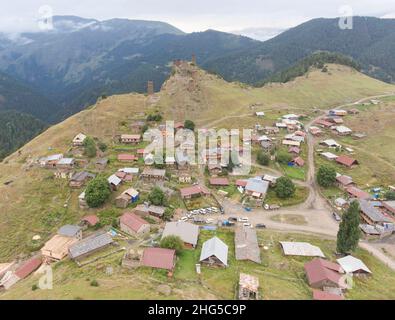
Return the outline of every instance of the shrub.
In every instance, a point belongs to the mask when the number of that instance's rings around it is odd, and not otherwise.
[[[178,236],[171,235],[165,237],[161,240],[160,245],[161,248],[174,249],[178,253],[183,250],[184,244],[180,237]]]
[[[292,197],[295,194],[296,188],[294,184],[290,178],[286,177],[279,177],[281,178],[277,179],[275,190],[277,197],[284,199]]]
[[[187,129],[194,131],[195,129],[195,123],[193,121],[189,120],[185,120],[184,124],[184,128]]]
[[[268,166],[270,161],[270,156],[266,153],[261,150],[261,151],[258,152],[257,156],[257,160],[258,164],[265,166]]]
[[[94,279],[94,281],[93,279],[90,283],[90,285],[94,287],[98,287],[99,285],[98,281]]]
[[[95,142],[91,137],[87,137],[84,141],[84,152],[87,157],[92,158],[96,156],[96,151],[97,151],[96,147],[96,143]]]
[[[317,174],[317,181],[319,185],[326,188],[331,186],[335,183],[336,179],[336,171],[333,167],[324,165],[323,165],[321,166],[320,166],[318,171]]]
[[[286,165],[292,160],[292,156],[288,153],[284,151],[281,151],[277,152],[276,158],[278,163],[279,162],[281,164]]]
[[[158,187],[154,187],[148,196],[148,200],[154,205],[160,206],[165,204],[166,200],[166,198],[164,192]]]
[[[107,199],[108,199],[111,193],[111,190],[109,185],[107,179],[101,176],[99,176],[89,182],[88,184],[85,192],[86,198],[87,203],[89,207],[94,208],[98,207],[104,204]]]

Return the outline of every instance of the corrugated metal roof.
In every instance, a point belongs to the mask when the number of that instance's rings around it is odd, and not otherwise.
[[[290,242],[280,241],[280,243],[283,249],[284,254],[287,255],[301,256],[320,257],[325,257],[325,256],[321,249],[318,247],[306,242]]]
[[[350,255],[345,257],[337,259],[337,261],[345,272],[348,273],[352,273],[358,271],[364,271],[368,273],[371,273],[370,269],[359,259]]]
[[[104,247],[109,244],[113,242],[112,238],[109,234],[105,233],[100,233],[102,234],[95,234],[80,241],[70,247],[69,251],[71,258],[75,259],[85,254],[87,254],[97,249]]]
[[[81,227],[80,226],[72,225],[64,225],[58,230],[58,234],[63,236],[70,237],[75,237],[77,234],[81,229]]]
[[[162,236],[162,238],[171,235],[179,236],[181,238],[183,242],[195,245],[197,244],[199,232],[199,227],[193,224],[186,222],[178,221],[180,222],[170,222],[166,223]]]
[[[228,246],[222,241],[217,237],[214,237],[204,242],[202,248],[200,257],[200,261],[202,261],[212,256],[214,256],[218,258],[223,264],[227,266],[228,265],[227,261],[228,255]]]

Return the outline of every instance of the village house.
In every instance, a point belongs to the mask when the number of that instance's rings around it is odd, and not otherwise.
[[[157,169],[145,168],[142,173],[141,172],[140,178],[144,180],[157,181],[162,181],[166,179],[166,170],[164,169]]]
[[[240,273],[239,280],[239,300],[258,300],[259,298],[259,280],[257,277],[243,273]]]
[[[329,139],[325,140],[321,142],[320,141],[320,145],[321,145],[331,148],[341,148],[341,145],[336,142],[336,141],[332,139]]]
[[[345,116],[349,113],[346,110],[336,109],[332,110],[330,110],[328,114],[330,115],[328,116],[332,116],[341,117]]]
[[[104,232],[99,232],[83,239],[72,245],[69,249],[69,257],[74,260],[78,261],[83,259],[96,252],[105,248],[113,243],[113,239],[108,233]]]
[[[131,235],[141,235],[146,234],[150,232],[150,224],[145,220],[137,215],[133,213],[125,213],[121,216],[120,221],[120,228],[122,231],[127,233]]]
[[[164,213],[165,213],[166,208],[162,206],[158,206],[143,204],[141,204],[137,206],[136,207],[132,212],[140,216],[145,217],[149,215],[156,218],[162,218]]]
[[[315,121],[315,125],[325,128],[331,128],[333,125],[334,124],[330,122],[323,119],[319,119]]]
[[[59,229],[57,233],[62,236],[68,237],[75,238],[78,240],[81,240],[82,238],[82,229],[80,226],[74,225],[64,225]]]
[[[210,195],[210,191],[205,187],[200,185],[196,185],[192,186],[183,188],[180,189],[181,197],[184,199],[189,199],[191,198],[203,196]]]
[[[62,159],[63,158],[63,154],[56,154],[52,155],[45,157],[39,159],[39,164],[41,167],[50,168],[55,168],[58,161]]]
[[[264,199],[266,196],[269,187],[269,183],[268,182],[263,180],[259,177],[254,177],[256,178],[251,178],[247,180],[247,183],[245,189],[245,193],[248,195],[258,199]]]
[[[70,237],[57,234],[47,241],[40,251],[45,261],[58,261],[64,259],[68,254],[68,249],[74,244],[78,242],[78,239],[74,237]]]
[[[71,179],[73,175],[73,174],[72,170],[68,169],[59,169],[54,172],[54,177],[57,179]]]
[[[108,158],[100,158],[96,160],[95,165],[96,169],[99,170],[104,170],[107,166],[109,162]]]
[[[280,244],[283,250],[284,255],[289,256],[294,256],[315,257],[320,257],[324,258],[325,256],[321,249],[318,247],[311,244],[307,242],[282,241],[281,241],[280,240]]]
[[[272,149],[273,151],[274,145],[269,141],[262,141],[260,144],[262,148],[263,151],[267,153],[271,151]]]
[[[92,214],[90,215],[84,216],[81,220],[79,224],[83,229],[85,229],[89,227],[93,227],[97,225],[100,221],[98,217],[96,215]]]
[[[190,173],[186,172],[182,172],[178,174],[178,178],[180,183],[188,183],[188,184],[192,182],[192,177]]]
[[[366,137],[367,135],[364,133],[353,133],[352,136],[355,140],[362,139]]]
[[[334,160],[338,163],[349,168],[355,167],[354,166],[359,164],[358,161],[346,155],[342,155],[340,156],[339,156]]]
[[[321,258],[316,258],[305,264],[304,268],[305,270],[309,285],[313,288],[318,289],[322,289],[326,287],[345,289],[345,286],[342,282],[342,277],[344,273],[342,269],[338,264],[325,260]]]
[[[344,136],[349,135],[352,133],[352,130],[349,128],[345,126],[340,125],[342,126],[337,126],[335,127],[335,131],[336,131],[338,135]]]
[[[262,177],[262,180],[269,182],[270,186],[274,187],[276,184],[278,177],[273,176],[266,174]]]
[[[210,185],[213,186],[217,187],[224,186],[229,186],[230,184],[229,180],[226,178],[210,178],[209,181]]]
[[[309,132],[314,136],[318,136],[322,134],[322,130],[319,128],[315,126],[310,126],[309,128]]]
[[[288,152],[295,155],[299,155],[301,151],[299,147],[289,147]]]
[[[300,148],[301,143],[300,142],[300,141],[287,140],[283,140],[282,143],[283,145],[288,146],[295,146]]]
[[[204,264],[209,266],[228,267],[228,246],[221,240],[217,237],[213,237],[203,243],[203,244],[199,261]]]
[[[267,126],[263,128],[263,130],[265,133],[266,134],[270,134],[274,135],[279,133],[280,131],[278,127],[273,127]]]
[[[78,172],[73,175],[70,180],[69,185],[72,188],[80,188],[85,185],[85,183],[91,179],[95,178],[95,175],[85,171],[81,171],[83,172]]]
[[[382,204],[385,211],[393,216],[395,216],[395,201],[383,201]]]
[[[166,223],[162,236],[162,239],[168,236],[172,235],[180,237],[183,242],[185,247],[191,248],[195,248],[197,244],[198,240],[199,232],[199,226],[186,222],[179,221],[177,222],[170,222]]]
[[[351,186],[346,188],[346,191],[350,197],[350,198],[354,198],[358,199],[367,200],[371,199],[372,197],[369,193],[362,190],[354,186]]]
[[[74,168],[75,164],[75,159],[73,158],[63,158],[59,160],[58,160],[56,164],[56,168],[59,169],[66,169],[70,170]]]
[[[130,188],[126,190],[120,195],[115,199],[115,204],[117,208],[125,208],[130,204],[136,202],[139,198],[139,192],[133,188]]]
[[[283,119],[290,120],[294,120],[294,121],[299,119],[300,117],[299,115],[293,114],[285,114],[287,115],[283,115],[282,118]]]
[[[221,173],[222,171],[222,167],[219,163],[211,164],[210,163],[206,166],[208,167],[208,172],[209,170],[210,175],[217,175]]]
[[[142,256],[141,263],[142,266],[173,271],[175,267],[176,261],[176,254],[175,250],[171,249],[161,248],[145,248]]]
[[[346,199],[340,198],[336,198],[334,202],[337,207],[343,208],[347,206],[348,205],[348,201],[344,200]]]
[[[262,111],[259,111],[255,112],[255,115],[258,117],[264,117],[265,115],[266,114]]]
[[[141,135],[139,134],[122,134],[120,138],[120,142],[122,143],[129,144],[137,144],[141,142]]]
[[[242,226],[236,228],[235,233],[235,256],[236,260],[249,260],[259,264],[261,263],[260,251],[258,243],[257,236],[255,229],[249,228]]]
[[[110,184],[111,189],[114,191],[118,190],[118,189],[122,182],[122,179],[121,179],[114,174],[107,179],[109,184]]]
[[[361,260],[350,255],[349,255],[342,258],[337,259],[337,261],[341,267],[346,273],[356,275],[368,275],[372,273],[370,270]]]
[[[132,154],[120,154],[117,156],[117,160],[121,162],[133,162],[138,160],[138,157]]]
[[[385,226],[389,224],[392,224],[393,222],[390,218],[386,216],[377,209],[370,203],[364,199],[360,199],[359,201],[361,218],[366,224],[373,225],[378,225]]]
[[[0,291],[7,290],[10,288],[19,281],[26,278],[27,277],[40,267],[42,263],[42,259],[39,257],[35,256],[25,261],[18,266],[14,272],[11,271],[2,278],[0,282]]]
[[[356,184],[353,181],[352,177],[345,175],[337,175],[336,178],[336,182],[337,186],[344,189],[350,186],[354,186]]]
[[[322,152],[320,155],[327,159],[327,160],[332,161],[337,159],[338,157],[337,155],[330,152]]]
[[[305,164],[304,158],[303,160],[301,157],[297,157],[293,159],[292,162],[295,165],[299,167],[303,167]]]
[[[72,142],[72,145],[75,147],[83,146],[84,144],[84,142],[87,137],[87,136],[82,133],[79,133],[79,134],[75,136]]]
[[[359,110],[355,108],[354,108],[352,109],[351,109],[347,111],[349,113],[347,114],[354,115],[359,114]]]

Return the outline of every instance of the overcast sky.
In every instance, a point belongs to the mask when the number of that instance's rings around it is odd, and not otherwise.
[[[186,32],[199,31],[210,29],[225,31],[239,30],[245,28],[260,27],[288,28],[310,19],[320,17],[335,17],[341,15],[341,6],[351,6],[354,15],[366,15],[380,17],[395,18],[395,0],[389,0],[269,0],[141,0],[114,0],[110,1],[96,0],[0,0],[0,31],[13,32],[27,31],[37,28],[36,20],[39,16],[39,8],[45,5],[50,6],[53,10],[54,15],[72,15],[103,20],[113,18],[121,18],[155,20],[165,21],[177,27]]]

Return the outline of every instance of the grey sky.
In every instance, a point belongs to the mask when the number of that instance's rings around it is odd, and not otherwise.
[[[121,18],[155,20],[165,21],[187,32],[202,31],[210,28],[223,31],[228,31],[254,27],[288,28],[310,19],[320,17],[335,17],[340,15],[340,8],[345,5],[351,6],[355,15],[364,15],[395,18],[395,0],[389,0],[264,0],[139,0],[114,0],[110,1],[94,0],[0,0],[0,31],[17,32],[36,29],[37,25],[36,21],[39,8],[44,5],[48,5],[52,8],[55,15],[74,15],[102,20],[113,18]]]

